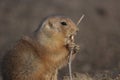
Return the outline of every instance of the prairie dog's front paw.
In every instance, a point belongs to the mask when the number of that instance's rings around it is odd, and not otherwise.
[[[68,44],[67,47],[69,51],[73,50],[73,54],[77,53],[79,51],[80,47],[81,46],[74,44],[76,43],[70,43],[72,44]]]
[[[73,51],[74,53],[72,54],[75,54],[79,52],[80,48],[80,46],[79,45],[75,45]]]

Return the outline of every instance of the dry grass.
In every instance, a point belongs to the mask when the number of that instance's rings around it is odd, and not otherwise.
[[[73,80],[120,80],[120,76],[119,72],[118,74],[106,71],[104,72],[98,72],[93,74],[85,73],[74,73],[73,76]],[[64,76],[63,80],[69,80],[69,76]]]
[[[87,74],[78,73],[74,73],[73,76],[73,80],[92,80],[92,78]],[[69,78],[70,77],[66,76],[62,79],[65,80],[69,80]]]

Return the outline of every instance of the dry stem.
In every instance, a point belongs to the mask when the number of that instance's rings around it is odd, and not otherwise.
[[[68,65],[69,67],[69,72],[70,80],[72,80],[72,71],[71,66],[72,60],[72,56],[74,48],[71,48],[70,52]],[[77,26],[78,26],[84,17],[84,13],[79,20],[78,19]]]

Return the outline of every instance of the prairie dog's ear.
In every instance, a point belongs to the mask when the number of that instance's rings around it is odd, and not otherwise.
[[[54,25],[49,21],[48,24],[49,28],[54,29]]]
[[[61,32],[61,28],[60,28],[59,24],[58,24],[55,22],[48,21],[46,27],[47,28],[51,30],[52,31],[57,32]]]

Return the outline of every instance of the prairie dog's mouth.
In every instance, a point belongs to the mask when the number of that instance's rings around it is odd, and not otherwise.
[[[72,42],[74,42],[74,36],[76,35],[70,35],[69,38],[71,41]]]
[[[69,35],[68,35],[66,40],[66,44],[69,44],[74,43],[75,37],[74,39],[75,35],[73,34]]]
[[[78,52],[80,48],[80,46],[75,43],[75,38],[76,32],[75,34],[71,34],[67,36],[66,43],[66,47],[67,47],[69,51],[73,50],[73,54]]]

